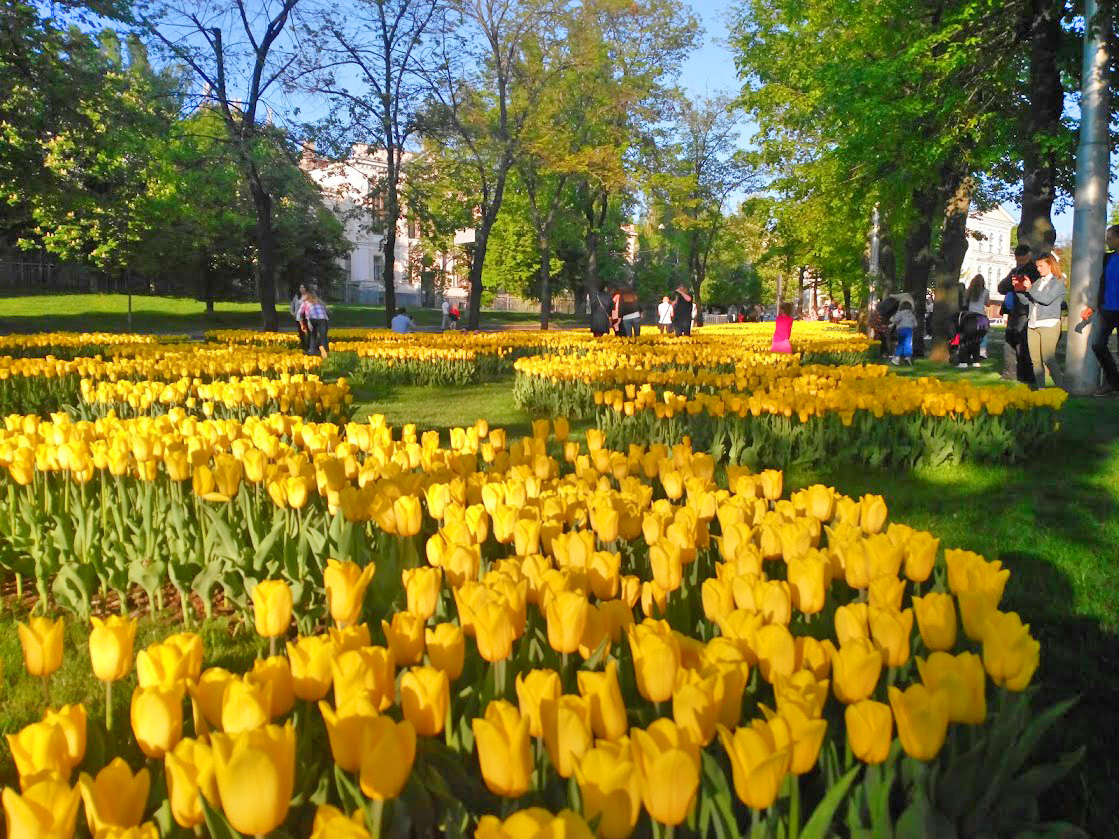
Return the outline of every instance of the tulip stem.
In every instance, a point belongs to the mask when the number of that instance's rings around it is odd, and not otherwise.
[[[799,776],[795,775],[790,775],[791,782],[790,797],[790,810],[788,839],[795,839],[799,836],[800,818]]]
[[[47,707],[50,707],[49,674],[42,674],[41,680],[44,698]]]
[[[112,715],[112,707],[111,703],[112,691],[112,681],[105,681],[105,715],[106,731],[111,733],[113,720]]]
[[[269,656],[273,658],[276,654],[277,644],[275,635],[274,636],[269,637]]]
[[[382,831],[382,825],[384,805],[384,799],[375,799],[371,802],[370,809],[370,833],[371,839],[380,839]]]

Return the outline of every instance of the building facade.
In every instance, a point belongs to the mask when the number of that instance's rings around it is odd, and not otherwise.
[[[322,189],[328,205],[344,224],[345,234],[353,249],[343,260],[345,279],[342,287],[334,290],[334,296],[342,302],[377,305],[384,303],[384,222],[380,220],[383,204],[377,190],[377,183],[387,175],[387,157],[384,151],[362,144],[353,144],[349,158],[341,161],[330,161],[316,155],[312,146],[306,146],[300,165]],[[398,222],[393,265],[397,305],[416,306],[421,303],[421,290],[418,282],[413,282],[411,267],[413,249],[418,246],[418,232],[405,214]]]
[[[1016,222],[1000,205],[992,210],[971,215],[967,222],[968,246],[961,271],[961,281],[967,285],[976,274],[983,275],[991,299],[1002,300],[1002,295],[997,292],[997,284],[1015,265],[1011,235]]]

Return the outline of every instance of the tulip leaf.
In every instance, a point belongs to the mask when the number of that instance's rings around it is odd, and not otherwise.
[[[335,786],[343,810],[348,813],[364,809],[366,800],[357,783],[348,774],[335,764],[334,769]]]
[[[846,796],[849,789],[862,769],[861,765],[857,765],[840,778],[828,791],[802,829],[799,834],[800,839],[827,839],[831,834],[831,825],[836,811]],[[933,835],[929,834],[913,833],[899,835]]]
[[[259,571],[263,566],[265,560],[272,551],[277,541],[282,534],[286,523],[282,517],[277,517],[270,531],[257,544],[253,559],[253,568]]]
[[[232,827],[221,812],[213,808],[205,798],[200,795],[199,799],[208,831],[208,835],[213,839],[243,839],[239,833]]]

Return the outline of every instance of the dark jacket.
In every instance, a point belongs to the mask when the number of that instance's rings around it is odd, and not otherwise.
[[[1012,312],[1007,311],[1007,329],[1020,331],[1025,329],[1028,320],[1029,304],[1024,294],[1015,291],[1013,285],[1015,278],[1028,278],[1035,283],[1039,281],[1040,276],[1035,265],[1032,261],[1022,268],[1015,266],[999,284],[997,288],[998,292],[1004,295],[1014,292],[1015,298],[1015,306]]]
[[[690,295],[685,295],[677,290],[673,304],[673,310],[672,323],[680,325],[689,324],[693,319],[692,315],[693,299]]]
[[[607,292],[601,291],[590,295],[590,320],[592,333],[599,335],[605,334],[610,331],[610,321],[613,309],[613,297]]]
[[[1118,251],[1112,251],[1110,252],[1105,252],[1104,257],[1103,265],[1098,285],[1097,295],[1096,310],[1101,310],[1104,308],[1106,276],[1107,267],[1110,260]]]

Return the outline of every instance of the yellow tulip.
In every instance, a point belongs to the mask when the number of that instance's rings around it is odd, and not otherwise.
[[[513,535],[514,551],[517,556],[525,556],[540,553],[541,521],[534,519],[520,518],[513,524]]]
[[[130,712],[132,728],[138,744],[148,758],[160,759],[182,738],[182,704],[184,689],[182,685],[165,687],[156,685],[148,687],[137,687],[133,693]]]
[[[222,721],[222,704],[225,691],[230,682],[237,677],[228,671],[221,668],[213,667],[202,673],[197,683],[188,683],[187,687],[192,700],[196,733],[202,733],[207,725],[212,728],[220,728]]]
[[[494,700],[488,704],[483,718],[475,718],[472,723],[478,757],[485,785],[493,793],[503,797],[518,798],[531,788],[532,765],[532,754],[530,745],[529,722],[521,716],[515,706],[504,700]]]
[[[511,654],[515,631],[511,610],[506,602],[492,597],[481,604],[474,615],[474,628],[478,651],[482,658],[491,663],[507,659]]]
[[[378,711],[383,711],[392,705],[395,699],[395,661],[391,651],[383,647],[365,647],[354,650],[350,650],[337,655],[332,663],[332,678],[336,708],[340,707],[356,695],[367,694]]]
[[[324,701],[319,701],[319,708],[326,728],[334,762],[344,771],[353,772],[360,768],[362,760],[362,746],[364,733],[367,728],[378,716],[378,712],[367,695],[354,695],[336,710]]]
[[[35,616],[28,619],[28,624],[18,623],[17,630],[22,649],[26,670],[31,676],[46,677],[56,671],[61,665],[63,645],[64,622],[62,618],[53,621],[48,617]]]
[[[807,510],[810,515],[822,522],[830,521],[834,517],[836,493],[834,488],[817,484],[807,487]]]
[[[659,718],[645,730],[633,729],[631,741],[635,767],[640,784],[643,803],[651,818],[663,824],[675,826],[684,822],[693,806],[699,784],[700,762],[698,747],[671,721]]]
[[[933,652],[927,660],[917,657],[917,666],[923,684],[931,691],[942,691],[947,695],[949,703],[949,721],[974,725],[982,724],[986,719],[986,675],[979,655],[967,652],[954,656],[945,652]]]
[[[403,538],[408,538],[416,535],[421,531],[423,516],[422,506],[418,497],[410,495],[404,495],[393,501],[393,511],[396,521],[395,534]]]
[[[899,612],[892,609],[881,609],[871,606],[869,610],[869,621],[873,642],[883,651],[884,663],[891,667],[900,667],[909,659],[910,649],[910,638],[912,631],[914,617],[912,609]]]
[[[860,502],[861,508],[860,524],[864,532],[868,534],[878,534],[884,526],[888,513],[887,506],[882,496],[868,494],[863,496]]]
[[[359,809],[351,817],[347,817],[343,812],[328,804],[323,804],[317,808],[312,828],[311,839],[371,839],[365,827],[365,813]]]
[[[905,554],[904,565],[906,578],[913,582],[925,582],[931,575],[939,548],[940,540],[925,532],[914,532],[905,543]]]
[[[884,661],[884,654],[867,639],[856,639],[843,646],[837,651],[833,648],[829,650],[832,661],[833,690],[837,699],[844,704],[851,704],[869,698],[876,687]]]
[[[293,605],[291,589],[284,580],[268,580],[256,584],[251,593],[253,605],[256,631],[263,637],[274,638],[286,635],[291,622]]]
[[[906,587],[905,580],[889,575],[882,575],[871,579],[869,589],[869,606],[873,608],[889,609],[896,612],[901,610]]]
[[[477,578],[481,559],[480,545],[474,544],[468,545],[459,543],[455,543],[450,546],[444,558],[442,569],[448,584],[454,587],[460,586],[464,581],[472,581]]]
[[[915,759],[927,762],[935,758],[943,745],[947,732],[949,713],[949,699],[946,693],[939,691],[931,691],[922,684],[912,684],[904,692],[891,685],[888,690],[890,703],[897,724],[898,736],[907,755]]]
[[[174,644],[162,643],[153,643],[139,653],[136,661],[138,683],[141,687],[158,686],[169,687],[186,682],[189,678],[191,663],[181,647]]]
[[[982,657],[984,666],[992,681],[1008,690],[1018,692],[1025,690],[1039,664],[1040,644],[1029,633],[1029,624],[1023,624],[1016,613],[996,612],[987,619],[982,640]]]
[[[434,615],[438,605],[442,582],[442,571],[438,568],[424,566],[419,568],[402,570],[402,577],[407,599],[407,611],[426,621]]]
[[[445,672],[450,681],[455,681],[461,674],[464,665],[465,649],[465,641],[462,628],[450,623],[441,623],[425,630],[425,638],[427,655],[431,665]]]
[[[562,653],[571,653],[577,651],[587,623],[588,603],[586,596],[580,591],[562,591],[549,599],[545,610],[549,645],[556,651]]]
[[[335,656],[348,651],[370,646],[371,638],[367,624],[356,624],[340,629],[329,627],[328,632]]]
[[[1001,599],[1001,591],[996,589],[972,589],[960,591],[957,595],[961,620],[965,634],[971,641],[981,641],[987,621],[998,610],[998,606]]]
[[[786,704],[785,708],[778,714],[764,705],[760,706],[768,722],[772,724],[779,718],[788,731],[790,750],[788,771],[795,775],[804,775],[816,767],[827,727],[827,720],[810,716],[796,704]]]
[[[75,763],[71,760],[69,747],[65,733],[60,726],[50,722],[37,722],[26,726],[17,733],[5,735],[21,781],[44,773],[56,776],[64,780],[68,779]]]
[[[528,722],[529,732],[536,739],[544,736],[541,714],[541,705],[544,700],[557,700],[563,692],[559,676],[555,671],[548,669],[539,669],[517,674],[515,684],[520,716]]]
[[[238,493],[243,473],[243,466],[241,462],[230,455],[219,454],[215,456],[215,464],[213,470],[213,475],[218,493],[228,498],[233,498]]]
[[[586,699],[590,707],[591,723],[595,736],[607,740],[616,740],[624,736],[628,728],[627,711],[618,680],[616,660],[610,658],[603,673],[580,669],[577,673],[578,692]]]
[[[406,666],[417,664],[422,661],[424,649],[424,620],[418,616],[407,612],[396,612],[390,622],[382,620],[382,628],[396,664]]]
[[[435,736],[443,731],[450,702],[449,691],[449,680],[446,672],[430,666],[412,668],[404,673],[400,681],[401,703],[405,719],[411,722],[417,734],[424,736]]]
[[[627,839],[635,828],[641,809],[640,786],[628,747],[622,754],[616,754],[607,748],[595,748],[588,750],[574,769],[583,807],[583,813],[588,821],[598,820],[597,835],[603,839]]]
[[[630,648],[633,659],[638,691],[649,702],[662,702],[668,700],[674,691],[677,670],[680,665],[681,654],[679,644],[675,637],[658,629],[649,623],[632,626],[627,631]]]
[[[864,699],[847,705],[844,716],[848,743],[854,756],[861,761],[868,764],[879,764],[885,762],[889,754],[892,741],[893,715],[889,705],[868,699]]]
[[[796,659],[796,651],[795,642],[787,627],[781,624],[770,624],[758,628],[755,636],[754,649],[759,669],[764,679],[772,684],[780,677],[793,675]]]
[[[272,686],[269,682],[254,680],[247,677],[232,677],[226,685],[222,699],[221,728],[228,734],[235,734],[246,730],[264,727],[271,721],[272,697]]]
[[[211,742],[217,786],[223,813],[236,830],[249,835],[264,835],[277,828],[286,819],[294,788],[295,752],[295,730],[290,723],[282,727],[271,725],[262,728],[246,730],[235,735],[215,733]]]
[[[334,655],[334,649],[329,636],[301,636],[295,643],[287,642],[288,659],[292,678],[292,688],[295,696],[304,701],[317,701],[323,698],[330,690],[332,678],[331,666]]]
[[[182,632],[164,638],[163,644],[172,646],[180,650],[184,656],[183,671],[185,679],[195,681],[199,679],[202,669],[204,646],[201,636],[196,633],[188,632]]]
[[[763,725],[755,726],[741,726],[732,733],[723,726],[718,727],[720,739],[731,760],[734,786],[738,798],[749,807],[756,810],[766,809],[774,803],[788,769],[790,758],[789,743],[779,743],[774,736],[772,728]]]
[[[869,614],[869,606],[865,603],[851,603],[835,609],[834,622],[837,639],[841,647],[854,639],[870,639]]]
[[[829,649],[833,647],[830,640],[820,641],[809,636],[798,636],[795,640],[795,647],[796,669],[809,671],[818,680],[825,680],[830,676],[831,662]]]
[[[245,681],[268,686],[270,703],[268,713],[271,718],[282,716],[290,711],[294,705],[295,698],[292,671],[288,659],[282,656],[272,656],[268,658],[255,660],[251,672],[245,675]]]
[[[957,619],[955,606],[952,596],[946,593],[931,592],[921,597],[912,597],[913,609],[920,634],[924,645],[931,651],[948,651],[955,647],[957,636]]]
[[[57,710],[48,709],[44,713],[42,723],[58,727],[62,732],[66,741],[67,754],[71,766],[77,766],[85,757],[87,738],[87,713],[85,707],[80,704],[72,704],[64,706]]]
[[[340,628],[357,622],[361,614],[365,592],[375,573],[375,565],[371,563],[363,568],[352,561],[342,562],[330,557],[323,575],[328,607],[331,617]]]
[[[130,827],[109,826],[96,834],[96,839],[160,839],[159,829],[155,822],[148,822]]]
[[[21,795],[9,788],[3,789],[2,800],[9,837],[23,839],[53,839],[73,836],[80,799],[78,788],[71,789],[67,783],[52,777],[47,777],[29,786]]]
[[[672,710],[673,718],[677,725],[688,737],[690,741],[706,747],[714,737],[720,708],[717,693],[718,679],[713,675],[705,677],[695,671],[680,669],[677,675],[677,684],[672,697]]]
[[[81,774],[78,785],[84,804],[87,821],[91,835],[97,836],[102,830],[114,826],[127,828],[139,825],[147,804],[150,782],[149,772],[145,767],[133,774],[127,763],[119,757],[114,759],[97,773],[96,779],[85,773]]]
[[[787,717],[786,709],[794,705],[810,718],[820,718],[828,696],[829,684],[828,680],[819,681],[809,670],[799,670],[791,676],[778,679],[774,686],[775,695],[778,712]]]
[[[553,766],[560,777],[569,778],[574,774],[574,768],[592,744],[591,718],[589,703],[579,695],[547,696],[540,701],[540,716],[545,746]]]
[[[665,539],[649,548],[649,560],[655,583],[666,592],[676,591],[681,587],[683,566],[682,561],[682,553],[680,547],[674,543]]]
[[[184,738],[164,756],[169,801],[173,818],[181,827],[192,828],[204,822],[204,815],[200,801],[200,793],[212,807],[220,808],[212,750],[208,744],[196,739]]]
[[[135,620],[115,615],[103,620],[95,616],[91,618],[93,626],[89,636],[89,646],[93,673],[97,679],[103,682],[112,682],[124,678],[132,669],[133,646],[137,625]]]
[[[793,606],[806,615],[821,612],[825,604],[829,569],[827,563],[817,554],[789,561],[787,568],[787,577]]]

